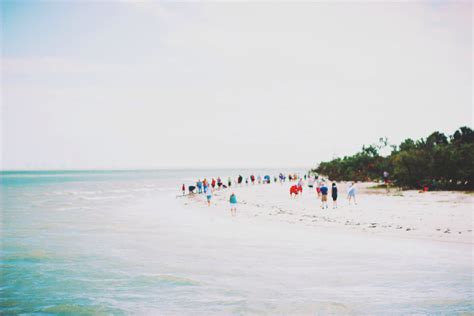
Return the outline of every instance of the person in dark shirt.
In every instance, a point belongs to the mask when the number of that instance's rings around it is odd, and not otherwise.
[[[333,209],[337,208],[338,189],[337,188],[336,183],[332,183],[331,193],[333,202]]]
[[[202,190],[203,184],[201,180],[198,180],[197,184],[196,182],[196,185],[198,189],[198,193],[201,194],[202,192]]]
[[[320,188],[321,196],[321,200],[322,204],[321,205],[322,209],[326,208],[326,209],[328,208],[327,201],[328,192],[329,190],[327,186],[323,183],[321,187]]]

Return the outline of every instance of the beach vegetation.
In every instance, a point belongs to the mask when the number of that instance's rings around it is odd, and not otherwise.
[[[389,144],[386,138],[381,138],[377,144],[363,146],[361,150],[353,155],[336,158],[330,161],[321,162],[312,172],[324,175],[335,181],[375,181],[382,180],[384,172],[388,172],[388,179],[390,183],[399,187],[410,189],[420,189],[426,187],[432,190],[474,190],[474,131],[468,127],[461,127],[448,137],[439,131],[435,131],[425,138],[414,140],[408,137],[397,146]],[[381,154],[388,149],[391,151],[387,154]]]

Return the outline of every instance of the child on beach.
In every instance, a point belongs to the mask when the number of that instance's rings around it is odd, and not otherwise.
[[[237,200],[236,195],[233,193],[232,193],[229,199],[230,205],[231,216],[236,216]]]
[[[348,189],[348,194],[349,206],[351,203],[352,198],[354,200],[354,204],[357,205],[356,200],[356,195],[355,197],[356,191],[354,183],[351,183]]]
[[[209,187],[207,191],[206,195],[208,206],[212,205],[211,204],[212,194],[212,189]]]
[[[332,185],[331,192],[333,203],[333,209],[337,208],[337,204],[338,190],[336,184],[337,183],[333,183]]]
[[[321,207],[322,209],[326,208],[326,209],[328,208],[327,201],[328,192],[328,188],[323,182],[321,188],[320,186],[321,198]]]

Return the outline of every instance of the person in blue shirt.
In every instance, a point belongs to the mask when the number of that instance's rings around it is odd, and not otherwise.
[[[323,183],[322,184],[321,188],[320,186],[321,198],[321,203],[322,201],[321,207],[322,209],[326,208],[327,209],[328,207],[327,202],[328,192],[329,190],[327,186]]]
[[[211,206],[212,192],[212,190],[209,186],[206,193],[206,195],[208,206]]]
[[[231,214],[232,216],[236,216],[237,200],[236,195],[233,193],[232,193],[229,199],[230,205]]]
[[[353,200],[355,205],[357,205],[356,200],[356,189],[354,183],[351,183],[347,191],[348,193],[349,206],[351,204],[351,200]]]
[[[269,175],[265,175],[264,178],[264,183],[270,184],[271,182],[271,180],[269,179],[271,179]]]

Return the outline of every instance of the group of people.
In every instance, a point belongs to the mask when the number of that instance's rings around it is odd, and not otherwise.
[[[335,182],[332,183],[331,190],[326,186],[325,181],[317,176],[307,175],[300,177],[296,174],[289,174],[288,177],[282,173],[277,176],[273,176],[273,182],[281,181],[280,183],[286,182],[287,177],[289,181],[298,181],[297,184],[290,187],[290,196],[295,197],[302,194],[304,183],[307,179],[307,185],[311,190],[316,187],[317,196],[321,201],[321,209],[328,209],[328,196],[330,192],[333,203],[333,209],[337,208],[338,192],[338,188]],[[234,185],[253,184],[270,184],[272,179],[268,174],[263,177],[259,176],[251,175],[245,178],[240,174],[236,179],[228,178],[225,184],[220,177],[213,178],[209,182],[205,177],[201,182],[201,178],[194,184],[188,186],[188,193],[192,194],[205,194],[208,206],[210,206],[214,190],[219,190],[222,188],[230,188]],[[235,217],[237,209],[237,197],[233,191],[229,197],[231,215]],[[356,191],[354,183],[351,183],[347,191],[348,195],[349,204],[353,203],[356,204]],[[186,186],[182,183],[182,194],[186,195]]]
[[[186,195],[186,189],[188,190],[188,194],[205,194],[208,206],[210,206],[214,190],[219,190],[229,188],[233,185],[243,185],[244,182],[246,185],[253,184],[269,184],[272,182],[272,178],[269,174],[264,176],[251,174],[250,176],[244,178],[241,174],[234,180],[229,176],[226,183],[219,177],[213,178],[209,182],[205,177],[203,180],[199,179],[195,184],[190,185],[186,188],[186,184],[182,184],[181,190],[183,196]],[[231,215],[235,217],[237,209],[237,197],[233,191],[229,197]],[[287,176],[281,173],[277,176],[273,176],[273,183],[274,182],[280,181],[280,183],[286,182]],[[298,179],[298,174],[289,174],[288,177],[289,181],[294,181]],[[304,177],[306,180],[306,175]]]
[[[243,175],[239,175],[234,181],[231,177],[228,177],[227,182],[224,183],[220,177],[212,178],[210,182],[205,178],[201,181],[200,179],[194,184],[188,186],[188,193],[191,194],[195,193],[196,189],[198,194],[207,193],[210,188],[214,189],[229,188],[233,185],[241,185],[245,182],[246,185],[250,184],[269,184],[272,182],[272,178],[268,175],[263,176],[259,175],[256,176],[252,174],[244,179]],[[287,177],[284,174],[280,173],[278,177],[274,175],[273,182],[277,182],[278,178],[280,182],[285,182]],[[295,174],[289,174],[287,178],[291,181],[295,181],[299,177]],[[186,193],[186,187],[184,183],[182,186],[182,194],[185,195]],[[304,177],[306,178],[306,174]]]
[[[308,176],[308,181],[307,186],[312,190],[315,185],[316,189],[317,196],[321,201],[321,209],[328,209],[328,201],[329,189],[326,185],[324,179],[319,180],[318,177]],[[297,185],[293,185],[290,189],[290,197],[296,197],[300,194],[302,194],[304,181],[300,178]],[[351,183],[347,191],[348,195],[349,204],[353,203],[356,204],[356,191],[354,183]],[[333,209],[337,208],[338,188],[334,181],[331,186],[331,196],[333,203]]]

